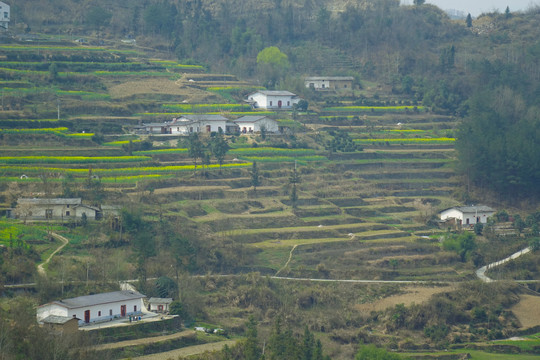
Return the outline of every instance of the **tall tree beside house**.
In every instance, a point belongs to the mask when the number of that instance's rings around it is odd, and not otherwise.
[[[221,167],[222,165],[229,148],[228,144],[223,135],[224,134],[218,134],[212,139],[210,144],[210,148],[213,155],[216,159],[220,167],[219,171],[221,175]]]
[[[202,159],[204,155],[204,145],[200,139],[198,133],[193,133],[189,135],[188,142],[188,146],[189,146],[188,150],[189,156],[193,159],[195,172],[196,172],[197,166],[197,161],[198,159]]]
[[[290,65],[288,56],[282,52],[278,47],[270,46],[260,51],[257,56],[257,68],[260,77],[264,85],[269,88],[274,88],[279,80],[284,77]]]

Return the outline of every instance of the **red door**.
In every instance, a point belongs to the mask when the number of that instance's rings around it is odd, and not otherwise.
[[[90,321],[90,310],[86,310],[84,313],[84,319],[85,323],[89,323]]]
[[[124,317],[126,316],[126,305],[121,305],[121,316]]]

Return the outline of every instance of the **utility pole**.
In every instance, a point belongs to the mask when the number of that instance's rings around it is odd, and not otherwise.
[[[57,98],[57,120],[60,120],[60,100],[61,99]]]

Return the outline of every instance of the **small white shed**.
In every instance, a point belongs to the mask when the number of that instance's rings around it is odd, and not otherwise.
[[[148,301],[148,310],[161,313],[165,313],[169,312],[170,308],[170,304],[173,302],[173,298],[159,298],[151,297]]]
[[[275,110],[284,109],[293,109],[294,104],[298,103],[300,99],[297,95],[288,91],[282,91],[276,90],[272,91],[266,90],[263,90],[250,94],[246,102],[250,103],[254,108],[269,109]]]
[[[251,115],[249,116],[244,116],[233,121],[239,128],[240,134],[246,134],[260,132],[263,127],[267,132],[272,133],[279,133],[279,125],[277,121],[273,119],[269,118],[265,116],[255,116]]]

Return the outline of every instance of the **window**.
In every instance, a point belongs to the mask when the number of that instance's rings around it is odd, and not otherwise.
[[[53,210],[51,209],[46,209],[45,211],[45,215],[46,219],[51,219],[53,214]]]
[[[68,204],[65,206],[68,208],[71,206]]]
[[[269,103],[271,107],[273,104],[273,102],[271,101]]]
[[[109,316],[112,316],[113,314],[113,312],[111,308],[109,311]]]
[[[137,312],[137,307],[138,306],[134,305],[134,312]]]
[[[70,211],[66,211],[66,216],[70,216]]]
[[[347,85],[345,83],[344,88],[347,88]]]
[[[101,314],[101,311],[98,311],[98,315],[100,318]]]
[[[290,106],[290,101],[287,101],[287,106]]]

